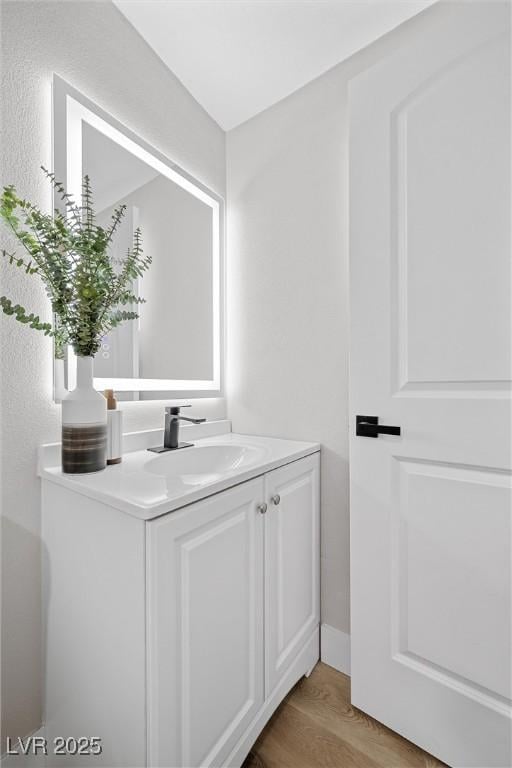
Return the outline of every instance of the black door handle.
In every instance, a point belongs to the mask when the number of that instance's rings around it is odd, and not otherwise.
[[[356,435],[377,438],[379,434],[400,435],[402,430],[397,426],[391,426],[379,425],[378,421],[378,417],[372,416],[366,416],[356,415]]]

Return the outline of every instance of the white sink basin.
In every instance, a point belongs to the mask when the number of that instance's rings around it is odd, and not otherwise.
[[[150,520],[243,482],[250,480],[266,472],[320,450],[318,444],[226,432],[195,440],[189,431],[182,439],[192,438],[193,446],[160,454],[150,453],[146,447],[155,444],[155,434],[151,431],[130,436],[126,443],[138,443],[137,447],[125,451],[122,462],[98,473],[79,475],[63,475],[60,464],[60,445],[45,446],[40,456],[40,475],[45,479],[64,486],[144,520]]]
[[[262,460],[266,452],[261,448],[253,446],[229,444],[231,445],[211,445],[195,446],[167,452],[152,459],[145,464],[144,471],[163,477],[169,481],[179,482],[185,485],[201,485],[212,482],[222,476],[254,465]]]

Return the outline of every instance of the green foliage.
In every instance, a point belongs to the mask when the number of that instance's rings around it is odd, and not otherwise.
[[[113,211],[109,226],[105,228],[96,224],[92,193],[89,176],[83,178],[81,205],[77,205],[54,175],[42,167],[44,173],[59,196],[65,209],[65,214],[56,209],[53,215],[45,214],[29,202],[19,197],[12,185],[5,187],[0,198],[0,216],[8,225],[27,253],[24,258],[3,250],[2,254],[10,264],[42,280],[55,316],[54,324],[41,322],[40,318],[4,296],[0,296],[0,307],[5,314],[14,316],[16,320],[55,338],[56,357],[63,356],[65,344],[71,344],[78,356],[93,356],[100,347],[102,337],[122,322],[139,318],[135,310],[122,308],[140,303],[145,300],[133,294],[132,282],[150,267],[151,258],[143,253],[140,229],[135,230],[132,247],[121,261],[115,264],[109,253],[109,247],[125,214],[126,206],[122,205]]]

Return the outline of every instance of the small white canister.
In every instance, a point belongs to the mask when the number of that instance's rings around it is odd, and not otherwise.
[[[117,402],[112,389],[106,389],[104,393],[107,403],[107,465],[119,464],[122,460],[122,411],[117,409]]]

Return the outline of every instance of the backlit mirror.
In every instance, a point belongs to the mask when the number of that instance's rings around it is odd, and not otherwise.
[[[132,288],[147,301],[136,308],[140,316],[138,320],[126,322],[104,337],[94,364],[96,389],[113,388],[125,399],[149,399],[174,396],[183,397],[214,395],[221,392],[222,328],[222,200],[56,76],[54,82],[54,165],[57,178],[64,180],[67,190],[78,200],[83,176],[89,174],[98,224],[106,225],[115,207],[126,204],[126,214],[110,249],[114,262],[126,253],[137,227],[141,227],[144,251],[152,256],[152,266]],[[65,379],[68,390],[74,387],[74,354],[67,350]]]

